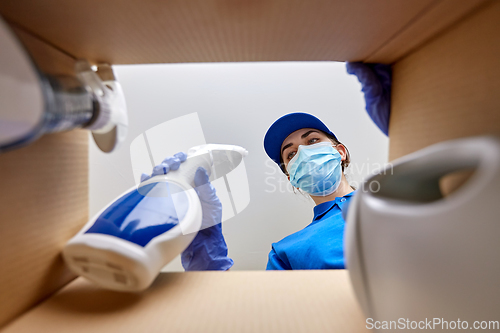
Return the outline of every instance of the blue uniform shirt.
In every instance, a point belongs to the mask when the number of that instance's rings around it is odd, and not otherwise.
[[[307,226],[303,229],[288,236],[276,243],[272,243],[272,249],[269,254],[269,258],[266,270],[311,269],[341,269],[345,268],[344,262],[343,245],[344,226],[345,222],[342,215],[342,208],[346,209],[355,191],[354,191],[342,197],[338,197],[331,201],[322,203],[314,207],[314,217],[312,223]]]

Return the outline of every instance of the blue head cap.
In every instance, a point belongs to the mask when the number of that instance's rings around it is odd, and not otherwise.
[[[297,130],[304,128],[311,128],[320,130],[332,136],[337,139],[333,132],[332,133],[321,120],[311,114],[300,112],[287,114],[276,120],[270,127],[264,137],[264,147],[267,154],[274,162],[280,165],[281,147],[284,140],[292,133]]]

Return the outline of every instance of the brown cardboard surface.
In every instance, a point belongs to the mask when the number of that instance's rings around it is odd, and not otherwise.
[[[430,38],[434,36],[475,9],[487,2],[486,0],[468,0],[464,1],[450,0],[443,0],[430,4],[424,11],[405,27],[399,31],[389,40],[371,55],[364,59],[365,62],[378,63],[380,62],[391,63],[395,62],[415,49]]]
[[[441,193],[446,196],[452,193],[457,190],[468,181],[470,177],[475,173],[470,170],[460,170],[462,171],[457,171],[446,175],[442,177],[439,181],[439,185]]]
[[[386,0],[382,1],[362,0],[295,1],[283,0],[236,1],[230,0],[175,0],[171,1],[133,0],[98,0],[76,1],[54,0],[2,0],[0,4],[0,12],[10,21],[41,37],[50,43],[76,57],[83,57],[96,63],[105,62],[112,64],[250,61],[348,60],[353,61],[364,60],[371,56],[381,62],[390,63],[407,53],[411,48],[452,23],[483,0],[456,1],[452,0]]]
[[[65,267],[60,256],[60,251],[67,240],[75,234],[88,219],[88,133],[83,131],[75,131],[66,133],[47,135],[30,146],[9,152],[0,155],[0,263],[1,270],[0,279],[0,327],[60,288],[74,277]]]
[[[392,107],[389,130],[390,140],[390,160],[394,159],[441,141],[457,138],[492,133],[500,134],[500,66],[498,66],[500,57],[500,1],[494,1],[485,6],[394,65],[393,70]]]
[[[74,75],[74,67],[75,59],[60,51],[52,47],[43,41],[35,37],[23,30],[15,26],[11,26],[14,32],[21,41],[33,60],[41,71],[47,74],[60,75]]]
[[[355,299],[345,270],[324,271],[268,271],[164,273],[158,278],[150,289],[140,294],[118,293],[97,288],[80,278],[71,283],[51,298],[8,326],[3,332],[36,332],[40,327],[46,332],[107,332],[212,332],[216,333],[253,332],[271,333],[286,332],[339,332],[343,333],[367,331],[364,317]]]

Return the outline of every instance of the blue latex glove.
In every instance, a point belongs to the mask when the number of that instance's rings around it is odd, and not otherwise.
[[[154,176],[166,174],[171,170],[177,170],[180,166],[180,164],[186,160],[187,156],[184,152],[180,152],[171,156],[170,156],[165,159],[158,165],[154,167],[151,176],[143,173],[141,176],[141,182],[145,181],[149,179]]]
[[[359,62],[347,62],[346,67],[347,73],[355,75],[358,79],[362,86],[362,91],[364,94],[366,105],[366,110],[371,118],[383,133],[388,135],[391,100],[392,70],[390,65],[365,63]]]
[[[181,255],[182,265],[186,271],[209,270],[228,270],[233,264],[233,260],[227,256],[228,253],[227,246],[222,233],[222,205],[216,194],[215,189],[209,181],[209,177],[205,168],[199,167],[196,172],[194,178],[195,190],[199,197],[202,208],[202,222],[201,229],[193,241],[184,251]],[[186,154],[181,152],[171,157],[167,157],[164,161],[154,168],[151,176],[144,174],[141,177],[141,182],[157,175],[166,174],[171,170],[177,170],[182,162],[186,161]]]
[[[216,190],[209,181],[209,177],[205,168],[199,167],[196,172],[194,181],[195,185],[195,189],[198,194],[202,206],[203,216],[201,229],[193,241],[181,255],[182,265],[186,271],[201,270],[228,270],[233,264],[233,260],[227,256],[228,252],[227,246],[222,233],[222,226],[221,222],[222,216],[222,205],[216,194]]]

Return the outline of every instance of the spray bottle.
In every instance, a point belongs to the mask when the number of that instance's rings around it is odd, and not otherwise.
[[[202,208],[197,194],[194,188],[194,176],[197,168],[201,166],[207,170],[211,181],[224,175],[237,167],[248,153],[243,147],[229,145],[209,144],[191,148],[188,152],[186,161],[182,163],[178,170],[171,171],[166,174],[153,177],[130,189],[121,195],[90,220],[66,245],[63,250],[63,256],[67,265],[72,271],[105,288],[122,291],[140,291],[150,286],[162,268],[183,251],[192,241],[201,227],[202,219]]]

